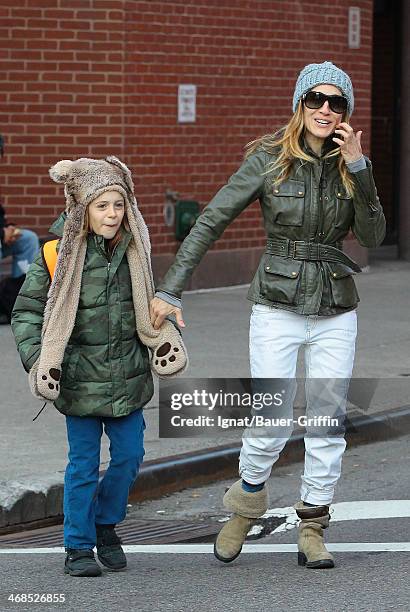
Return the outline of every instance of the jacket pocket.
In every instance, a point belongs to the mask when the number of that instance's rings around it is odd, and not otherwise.
[[[303,226],[305,195],[305,182],[292,179],[289,179],[276,186],[274,185],[272,190],[273,198],[273,209],[274,223],[286,226]]]
[[[343,229],[348,230],[351,226],[353,222],[354,216],[353,200],[346,190],[343,185],[336,185],[335,190],[335,219],[334,226],[339,229]]]
[[[346,265],[339,263],[335,263],[327,262],[329,271],[330,298],[332,306],[337,306],[346,308],[354,306],[360,301],[353,277],[354,271]]]
[[[261,272],[260,287],[260,293],[262,297],[272,302],[276,302],[290,304],[296,304],[296,297],[300,281],[300,277],[301,267],[303,262],[274,255],[265,255]]]

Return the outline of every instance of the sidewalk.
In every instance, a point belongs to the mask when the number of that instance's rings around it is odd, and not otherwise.
[[[32,419],[41,407],[41,403],[30,394],[25,373],[20,363],[9,326],[0,326],[0,341],[1,345],[0,370],[1,395],[0,400],[0,464],[0,506],[8,505],[26,490],[34,487],[40,490],[62,482],[66,463],[65,419],[50,404],[34,423]],[[379,384],[368,415],[409,405],[410,389],[410,263],[387,259],[375,260],[368,271],[356,277],[361,300],[358,311],[359,331],[353,378],[365,377],[391,379]],[[225,288],[184,294],[184,319],[187,326],[184,337],[190,356],[190,367],[186,376],[196,378],[228,378],[249,377],[248,346],[248,329],[251,304],[246,299],[246,287]],[[158,439],[158,396],[157,391],[146,411],[145,461],[153,460],[231,443],[239,445],[241,437],[236,433],[209,438]],[[103,437],[101,460],[103,470],[109,458],[107,440]],[[300,353],[298,376],[303,376],[303,359]]]

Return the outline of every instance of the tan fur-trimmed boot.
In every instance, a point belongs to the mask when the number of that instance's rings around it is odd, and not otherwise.
[[[298,529],[298,564],[309,568],[322,569],[334,567],[334,559],[324,545],[323,532],[329,525],[330,514],[329,513],[329,506],[325,505],[319,506],[305,506],[301,500],[294,507],[298,516],[301,520]]]
[[[223,501],[226,508],[235,514],[225,523],[217,537],[214,547],[214,553],[217,559],[223,562],[228,563],[234,560],[240,553],[247,534],[257,518],[263,515],[268,508],[268,495],[266,486],[259,491],[253,492],[247,492],[242,487],[242,479],[232,485],[225,494]]]

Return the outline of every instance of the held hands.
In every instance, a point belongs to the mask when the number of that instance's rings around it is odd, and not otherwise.
[[[358,130],[355,134],[352,128],[348,123],[342,122],[337,127],[334,133],[338,136],[331,139],[340,146],[340,150],[345,162],[350,163],[356,161],[362,157],[361,138],[363,132]]]
[[[166,316],[171,314],[175,314],[176,320],[178,326],[184,328],[185,324],[182,317],[182,310],[174,306],[159,298],[155,297],[150,301],[150,313],[151,323],[156,330],[160,328]]]

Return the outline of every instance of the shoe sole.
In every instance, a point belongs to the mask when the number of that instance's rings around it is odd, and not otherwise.
[[[109,564],[104,560],[98,556],[98,552],[97,554],[98,560],[108,569],[112,571],[120,571],[126,568],[127,566],[127,562],[123,563],[125,564],[114,566]]]
[[[310,569],[327,569],[334,568],[335,565],[333,559],[325,559],[314,561],[308,562],[305,554],[301,552],[298,552],[298,566],[304,566]]]
[[[220,561],[224,563],[229,563],[233,561],[238,557],[242,550],[242,545],[239,551],[232,557],[230,558],[225,558],[219,555],[216,549],[216,541],[214,544],[214,548],[213,553],[214,551],[214,556]]]
[[[87,570],[70,570],[69,568],[65,567],[64,569],[64,573],[75,577],[97,577],[102,575],[102,571],[98,568],[99,569]]]
[[[100,562],[104,565],[105,569],[106,568],[110,571],[119,572],[127,568],[127,565],[119,566],[116,567],[105,564],[107,563]]]

